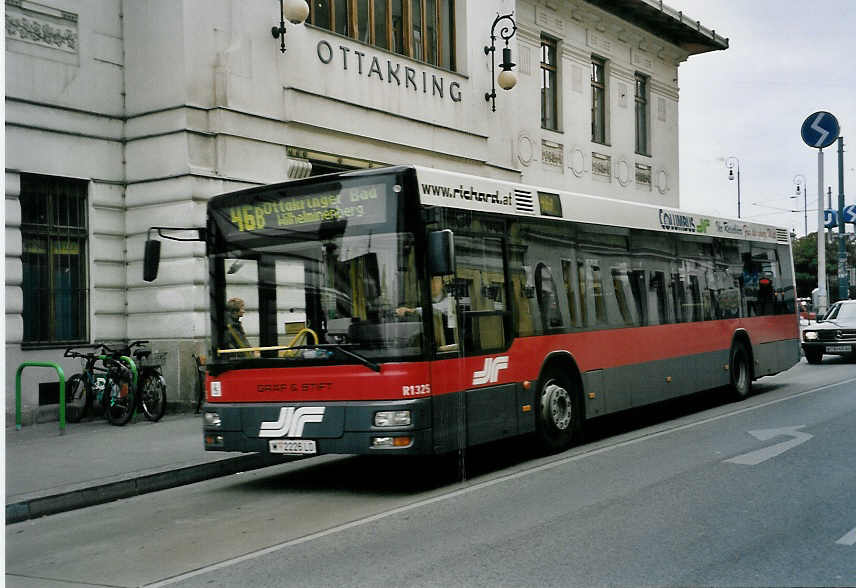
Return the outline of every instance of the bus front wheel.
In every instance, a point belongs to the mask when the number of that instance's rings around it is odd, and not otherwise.
[[[540,386],[537,401],[536,429],[539,442],[544,449],[551,452],[562,451],[581,441],[582,431],[582,407],[577,389],[566,375],[554,371],[546,374]]]

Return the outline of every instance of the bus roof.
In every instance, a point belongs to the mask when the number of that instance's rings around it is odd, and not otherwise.
[[[358,177],[415,171],[421,203],[427,205],[496,213],[514,216],[573,221],[607,226],[653,230],[657,231],[786,244],[790,244],[790,232],[785,228],[738,219],[716,216],[678,209],[547,188],[412,165],[346,171],[250,188],[218,196],[209,201],[209,206],[222,206],[221,199],[231,199],[279,188],[310,184],[322,179],[329,180],[341,177]]]
[[[720,217],[672,208],[557,190],[417,166],[414,166],[417,174],[421,203],[430,205],[498,213],[518,216],[567,220],[615,227],[644,229],[675,233],[688,233],[733,239],[741,239],[784,244],[790,243],[790,232],[784,228],[737,219]]]

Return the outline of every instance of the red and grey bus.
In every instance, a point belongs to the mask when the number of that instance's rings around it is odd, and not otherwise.
[[[210,270],[211,346],[205,387],[204,436],[206,450],[298,454],[441,454],[511,436],[530,434],[549,450],[561,450],[577,442],[588,419],[719,387],[740,399],[749,394],[753,379],[783,371],[799,361],[799,335],[789,231],[771,226],[413,166],[404,166],[338,173],[243,190],[210,199],[205,237]],[[234,343],[235,328],[247,334],[245,343]]]

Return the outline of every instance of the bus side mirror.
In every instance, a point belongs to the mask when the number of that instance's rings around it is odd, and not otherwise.
[[[156,240],[146,240],[145,245],[144,257],[143,278],[145,282],[153,282],[157,277],[159,266],[161,242]]]
[[[455,271],[455,261],[453,232],[449,229],[429,232],[428,238],[428,267],[430,276],[441,276],[454,275]]]

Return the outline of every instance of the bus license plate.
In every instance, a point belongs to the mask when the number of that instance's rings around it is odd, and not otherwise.
[[[269,449],[271,453],[298,455],[313,455],[317,453],[316,442],[313,440],[269,440]]]
[[[826,352],[833,353],[837,353],[841,352],[848,353],[852,351],[851,345],[832,345],[830,346],[826,346]]]

